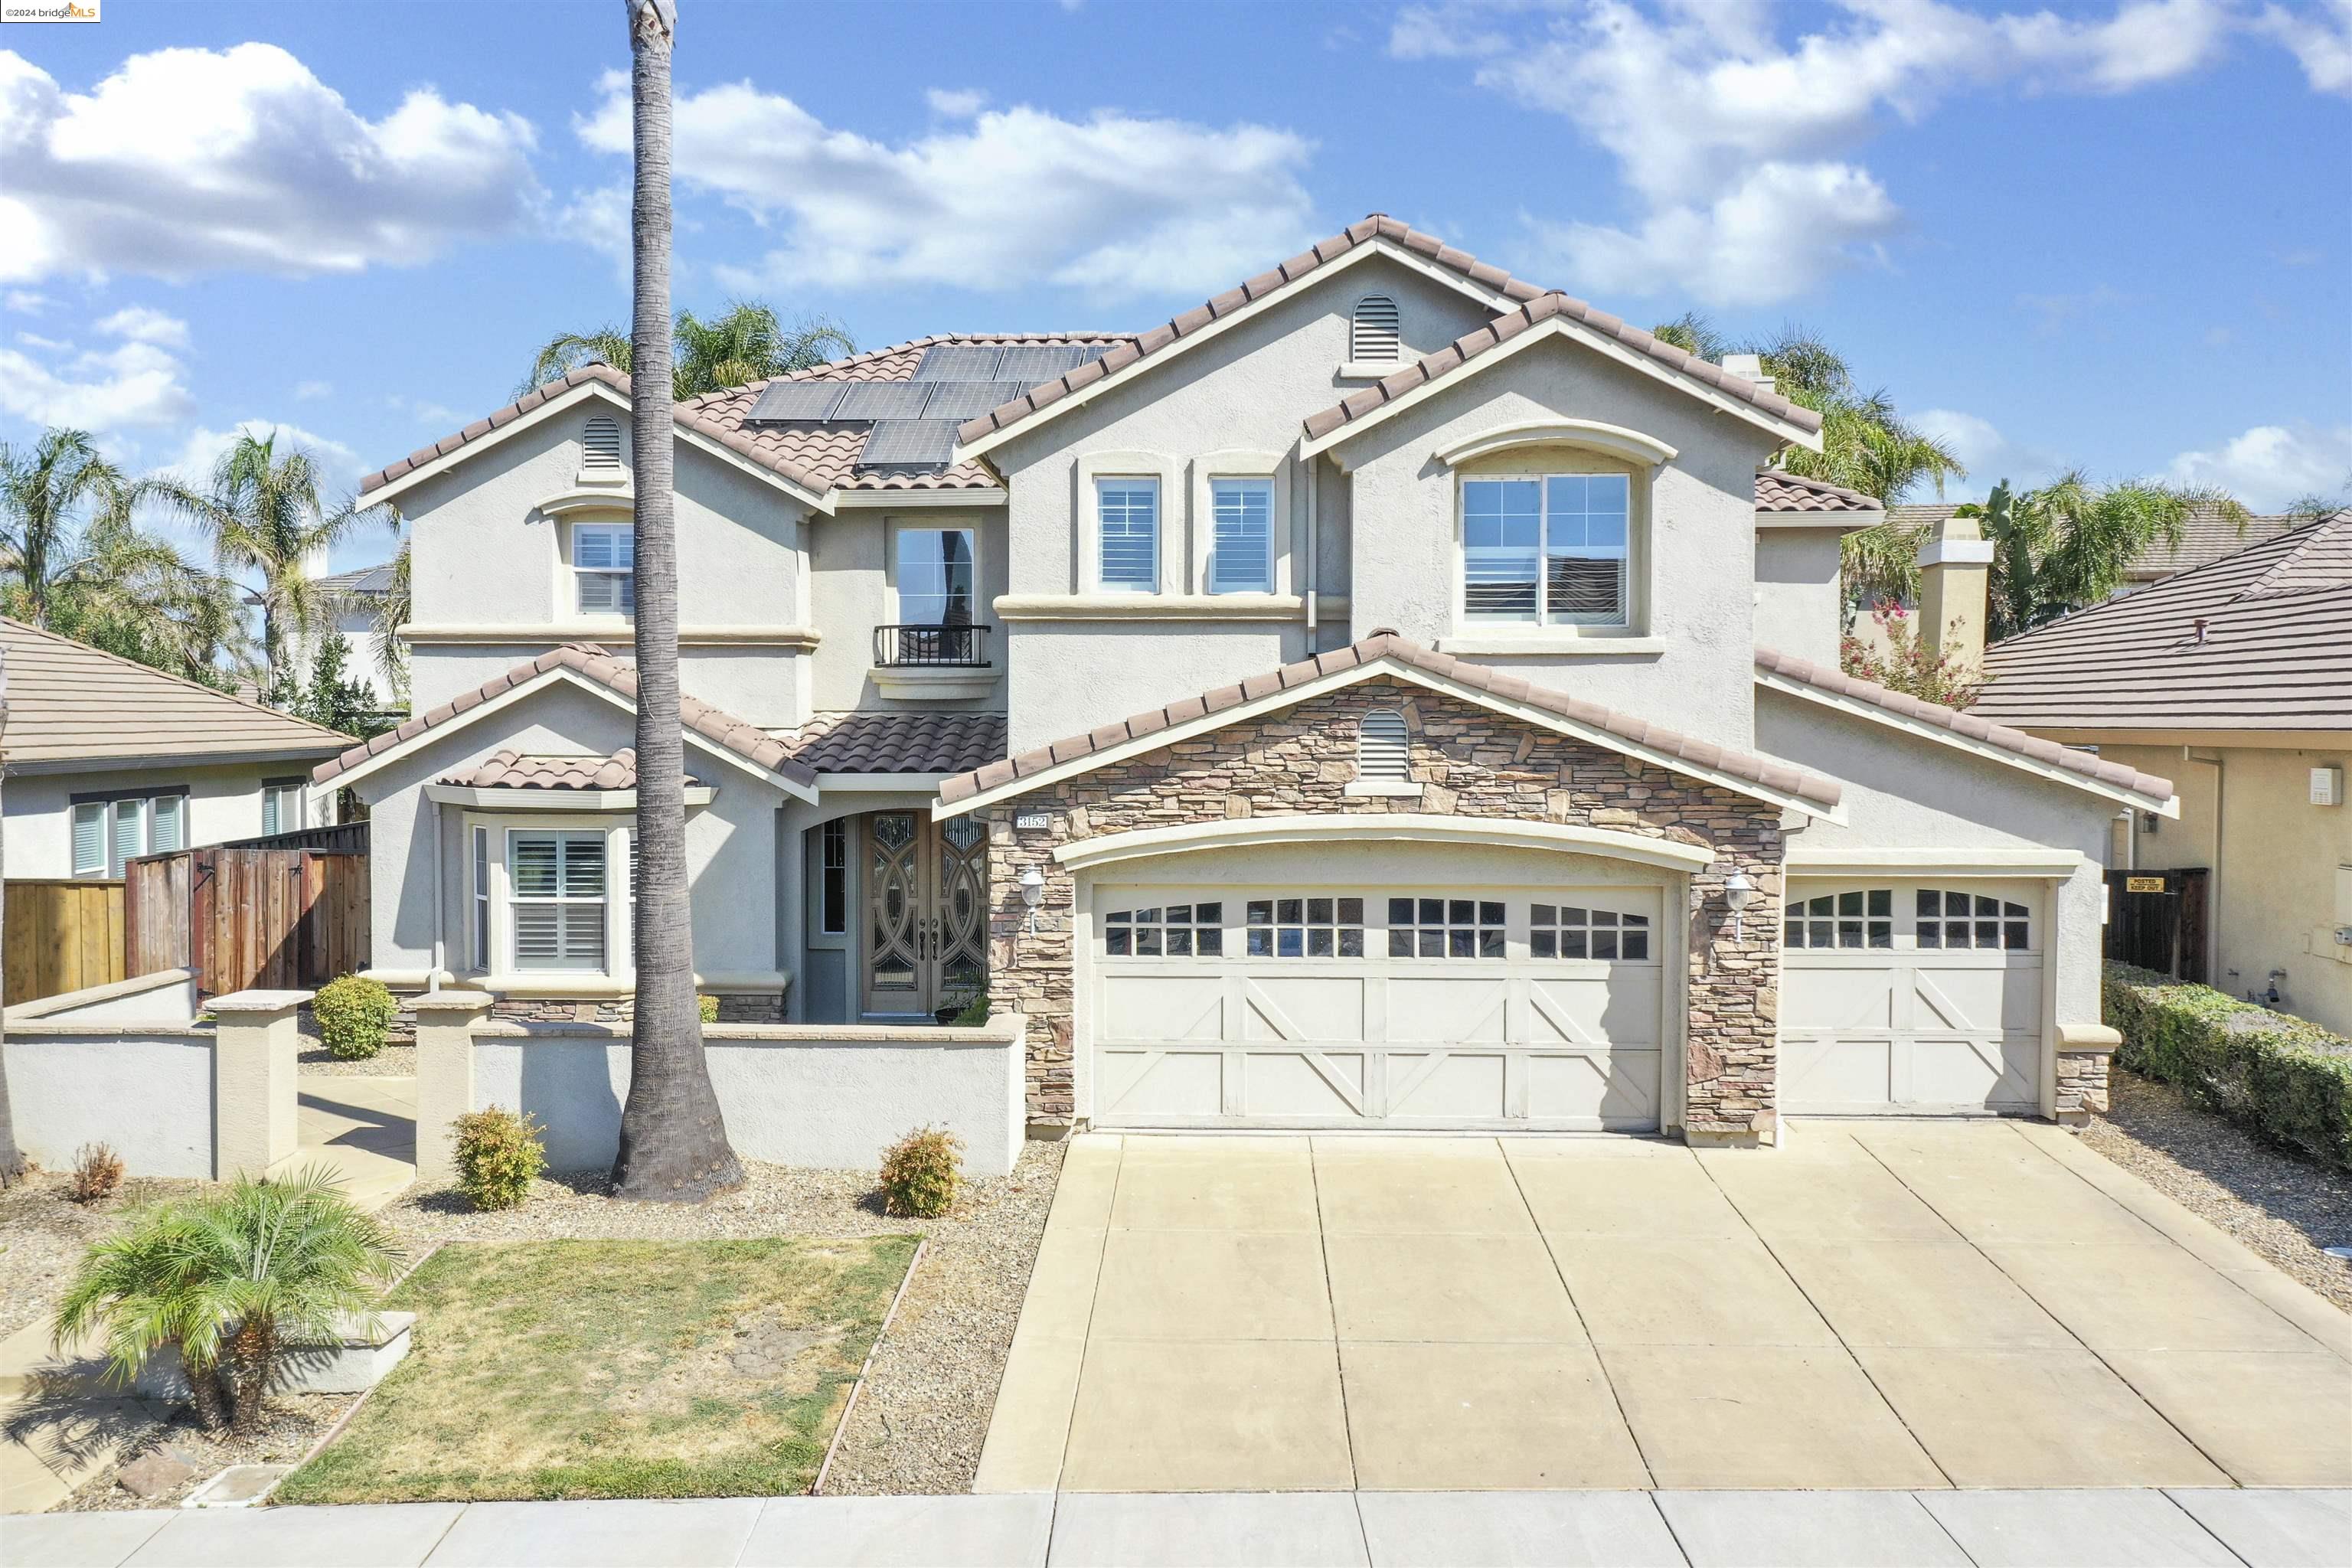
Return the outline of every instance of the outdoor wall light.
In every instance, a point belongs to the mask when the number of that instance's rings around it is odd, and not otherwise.
[[[1033,866],[1024,871],[1017,883],[1022,898],[1029,911],[1028,929],[1033,935],[1035,931],[1036,912],[1043,900],[1045,884],[1041,872],[1036,867]]]
[[[1752,900],[1757,889],[1743,872],[1735,870],[1724,884],[1724,894],[1727,904],[1733,913],[1735,940],[1739,940],[1743,934],[1743,911]]]

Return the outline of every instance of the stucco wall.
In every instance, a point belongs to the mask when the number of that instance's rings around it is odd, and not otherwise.
[[[214,1176],[215,1038],[211,1029],[101,1024],[44,1026],[37,1023],[22,1028],[11,1023],[5,1044],[5,1061],[16,1139],[25,1154],[51,1170],[70,1168],[79,1147],[93,1141],[111,1144],[134,1176],[208,1179]]]
[[[140,1024],[183,1027],[193,1024],[197,1015],[195,972],[173,968],[12,1005],[5,1011],[5,1024],[11,1034],[20,1027],[34,1031],[44,1025]]]
[[[2180,816],[2158,821],[2152,833],[2141,823],[2130,842],[2131,868],[2212,868],[2208,923],[2215,946],[2212,984],[2234,994],[2265,992],[2274,968],[2288,972],[2278,984],[2284,1008],[2339,1033],[2352,1034],[2352,950],[2332,942],[2333,928],[2352,921],[2352,911],[2336,906],[2339,868],[2352,866],[2352,807],[2315,807],[2306,801],[2309,769],[2334,764],[2352,774],[2352,749],[2336,751],[2190,747],[2193,757],[2218,759],[2219,763],[2188,760],[2179,746],[2101,746],[2102,757],[2173,779],[2180,802]]]
[[[225,767],[201,766],[109,770],[66,773],[10,772],[0,795],[0,830],[5,830],[6,868],[11,879],[71,877],[70,799],[75,794],[187,786],[187,848],[257,836],[263,831],[260,787],[264,778],[303,779],[323,757],[307,757]]]
[[[1801,657],[1828,668],[1837,668],[1842,633],[1841,543],[1844,531],[1834,529],[1758,528],[1756,534],[1755,640],[1758,644]]]

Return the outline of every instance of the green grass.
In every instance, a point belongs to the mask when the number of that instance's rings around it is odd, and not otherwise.
[[[778,1238],[729,1242],[560,1241],[446,1246],[400,1286],[384,1306],[418,1313],[412,1350],[331,1446],[282,1483],[273,1500],[285,1503],[784,1495],[806,1491],[916,1246],[913,1236],[834,1239]]]

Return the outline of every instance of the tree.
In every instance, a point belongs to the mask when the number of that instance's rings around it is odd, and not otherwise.
[[[347,679],[348,644],[340,632],[330,626],[313,658],[308,681],[285,707],[298,718],[363,740],[392,727],[374,691],[364,683]]]
[[[27,1166],[17,1142],[13,1122],[13,1108],[5,1065],[5,1017],[0,1016],[0,1191],[14,1184],[24,1176]],[[5,940],[5,834],[0,834],[0,940]],[[0,739],[5,736],[7,672],[5,660],[0,660]],[[0,750],[0,794],[5,794],[5,753]]]
[[[672,372],[673,398],[681,400],[814,366],[856,352],[846,328],[827,316],[804,317],[788,329],[772,305],[738,299],[708,322],[683,310],[676,315],[674,330],[677,352]],[[548,382],[589,361],[600,361],[627,374],[636,361],[631,339],[611,325],[584,333],[561,332],[541,347],[520,393]]]
[[[404,650],[398,636],[399,628],[412,618],[412,542],[404,541],[389,567],[391,580],[386,592],[378,600],[373,611],[372,635],[373,653],[392,690],[404,700],[408,691],[408,672]]]
[[[133,488],[115,466],[100,456],[87,431],[55,427],[46,430],[28,453],[0,444],[0,565],[10,576],[11,610],[36,626],[47,627],[54,601],[65,585],[85,579],[94,569],[94,551],[85,542],[89,534],[111,523],[128,525]]]
[[[675,0],[625,0],[630,29],[635,140],[633,222],[634,288],[632,407],[635,460],[637,833],[638,868],[633,922],[635,982],[629,1092],[623,1112],[613,1183],[616,1197],[697,1203],[741,1184],[742,1177],[708,1071],[693,981],[692,935],[684,830],[684,762],[677,647],[677,584],[673,485],[674,458],[669,295],[671,133],[670,58],[676,19]]]

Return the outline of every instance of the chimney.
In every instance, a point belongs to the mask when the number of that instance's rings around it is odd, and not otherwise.
[[[1955,668],[1972,677],[1981,671],[1988,618],[1988,584],[1993,545],[1983,539],[1975,519],[1954,516],[1934,525],[1921,544],[1916,559],[1922,574],[1917,630],[1925,650],[1933,658],[1950,657]]]
[[[1764,373],[1759,354],[1754,353],[1726,353],[1720,362],[1722,369],[1729,374],[1738,375],[1753,383],[1763,392],[1774,391],[1775,379]]]

